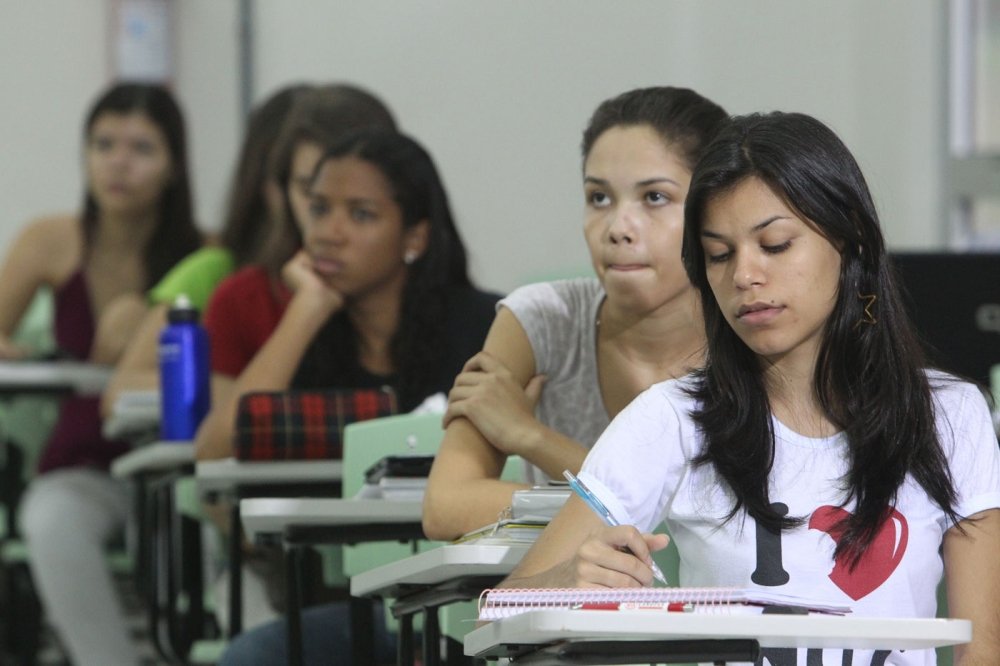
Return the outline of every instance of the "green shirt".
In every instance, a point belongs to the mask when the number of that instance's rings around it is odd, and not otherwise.
[[[147,294],[151,304],[172,303],[179,294],[186,294],[196,308],[203,312],[217,284],[235,270],[235,260],[230,250],[216,246],[207,246],[193,252],[176,264]]]

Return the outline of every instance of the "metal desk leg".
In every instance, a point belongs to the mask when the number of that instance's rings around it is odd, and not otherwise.
[[[158,654],[164,655],[159,634],[160,610],[159,606],[160,600],[159,589],[162,579],[161,563],[162,555],[159,551],[159,543],[160,535],[156,522],[159,518],[155,496],[146,487],[142,493],[143,506],[140,521],[141,529],[146,534],[142,538],[149,541],[140,557],[143,566],[146,570],[142,582],[142,596],[146,605],[147,617],[147,628],[151,639]]]
[[[289,666],[302,666],[303,661],[302,646],[301,613],[301,591],[300,568],[302,551],[300,547],[293,545],[288,545],[285,551],[288,601],[287,616],[287,637],[288,659]]]
[[[369,598],[350,597],[349,603],[351,630],[352,664],[374,664],[374,628],[373,624],[374,602]]]
[[[151,541],[148,554],[149,571],[146,594],[149,634],[157,653],[168,659],[168,640],[161,634],[162,604],[166,594],[163,590],[166,573],[166,554],[162,543],[164,527],[160,523],[162,518],[156,491],[150,487],[145,494],[146,508],[143,515],[148,523],[148,537]]]
[[[409,614],[401,616],[398,620],[399,628],[397,656],[397,666],[414,666],[414,660],[413,621],[413,616]]]
[[[423,658],[423,662],[425,666],[440,666],[441,661],[440,654],[440,630],[438,612],[438,607],[434,606],[425,608],[424,613]]]
[[[180,547],[177,551],[181,565],[181,588],[188,598],[188,607],[184,615],[183,639],[184,655],[188,653],[193,642],[205,634],[205,616],[203,602],[204,580],[203,582],[201,531],[199,522],[186,516],[177,515],[179,523]]]
[[[133,496],[134,508],[134,519],[137,525],[135,538],[136,572],[136,584],[140,595],[144,602],[149,603],[154,593],[150,585],[151,577],[150,573],[151,565],[150,545],[151,533],[150,524],[152,519],[147,512],[147,482],[143,475],[137,475],[134,480]]]
[[[233,500],[230,516],[229,555],[229,638],[232,639],[241,633],[242,629],[242,529],[238,494]]]

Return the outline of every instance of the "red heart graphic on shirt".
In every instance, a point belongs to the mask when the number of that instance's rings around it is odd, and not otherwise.
[[[845,556],[838,556],[835,561],[835,565],[829,577],[839,588],[856,601],[868,595],[888,579],[900,562],[906,550],[908,538],[908,525],[904,516],[894,509],[880,527],[876,536],[863,555],[855,568],[851,569]],[[812,513],[808,525],[809,529],[817,529],[829,535],[838,544],[844,530],[839,524],[852,515],[842,508],[834,506],[821,506]]]

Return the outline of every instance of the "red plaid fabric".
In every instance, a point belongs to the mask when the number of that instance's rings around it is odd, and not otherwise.
[[[244,394],[240,399],[236,419],[234,448],[237,459],[246,460],[337,459],[342,457],[343,430],[348,423],[397,414],[397,402],[395,392],[389,386],[378,389],[361,389],[318,392],[314,391],[261,392]]]

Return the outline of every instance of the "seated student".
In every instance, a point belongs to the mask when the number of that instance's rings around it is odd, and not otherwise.
[[[77,359],[103,364],[115,364],[146,310],[142,294],[165,274],[173,264],[200,245],[201,239],[193,220],[183,120],[180,108],[167,90],[155,85],[121,83],[104,92],[89,112],[84,127],[85,195],[80,213],[49,217],[31,223],[12,245],[0,271],[0,355],[8,359],[20,353],[8,344],[9,337],[38,288],[49,286],[55,295],[54,333],[60,350]],[[69,397],[61,402],[57,423],[40,458],[39,476],[32,480],[20,508],[20,523],[29,546],[29,565],[47,614],[74,664],[137,664],[140,658],[131,641],[104,557],[104,543],[123,527],[129,505],[127,490],[106,473],[113,458],[125,451],[127,445],[102,438],[97,397]]]
[[[986,402],[979,388],[926,366],[914,331],[904,312],[870,193],[853,156],[829,128],[806,115],[774,113],[739,117],[710,146],[694,172],[687,201],[683,251],[688,274],[701,293],[708,343],[706,368],[688,377],[651,386],[617,417],[588,456],[579,476],[623,524],[609,529],[581,500],[570,499],[504,586],[628,587],[651,584],[649,552],[665,546],[666,536],[647,534],[663,519],[678,545],[682,585],[756,587],[849,604],[856,616],[934,617],[943,560],[950,615],[973,620],[973,642],[955,649],[959,665],[995,663],[1000,650],[1000,558],[1000,455]],[[879,651],[824,650],[816,663],[934,664],[933,650]]]
[[[583,136],[584,233],[597,277],[531,285],[518,289],[502,301],[482,352],[470,360],[454,383],[446,416],[447,432],[431,473],[424,505],[424,531],[432,539],[450,539],[494,521],[520,485],[498,480],[507,456],[518,455],[542,471],[532,481],[543,484],[545,476],[561,479],[562,469],[578,470],[583,458],[614,415],[650,384],[685,373],[702,362],[704,334],[697,294],[685,274],[680,259],[683,208],[691,172],[701,152],[728,117],[719,106],[686,88],[661,87],[632,90],[603,102],[594,113]]]
[[[305,225],[309,219],[309,186],[324,150],[350,131],[367,127],[395,131],[395,123],[388,109],[373,95],[355,88],[351,95],[309,94],[293,113],[279,139],[272,168],[282,188],[284,215],[271,234],[259,263],[246,267],[225,280],[211,300],[205,316],[212,347],[212,364],[224,397],[215,403],[197,435],[197,454],[200,460],[233,456],[232,442],[235,408],[241,395],[248,390],[282,390],[291,387],[291,375],[299,365],[297,361],[287,368],[284,358],[273,362],[265,352],[302,357],[317,331],[308,328],[299,330],[294,317],[301,316],[301,304],[292,312],[285,311],[292,303],[302,303],[305,293],[297,298],[283,274],[290,270],[290,261],[298,254],[304,257]],[[282,336],[269,346],[273,333],[290,329],[309,338],[288,346]],[[257,364],[259,376],[244,376],[258,356],[263,360]],[[318,313],[325,322],[330,313]],[[278,371],[273,378],[270,370]]]
[[[302,236],[302,248],[284,263],[283,312],[278,326],[235,383],[234,394],[255,389],[362,387],[392,386],[397,392],[401,411],[410,411],[427,397],[447,390],[465,361],[482,346],[498,297],[475,289],[467,276],[465,250],[451,214],[445,191],[431,157],[417,142],[403,135],[379,130],[360,130],[323,151],[310,188],[308,211],[294,214]],[[304,651],[306,664],[349,664],[351,640],[346,602],[307,609],[303,616]],[[223,657],[222,664],[285,664],[286,630],[283,620],[240,635]],[[393,641],[383,635],[377,643],[382,661],[393,661]],[[262,275],[234,295],[249,301],[248,289],[270,290]],[[230,292],[220,290],[209,319],[224,311],[220,300]],[[380,608],[375,619],[379,632],[385,632]],[[233,405],[228,404],[229,421],[231,425]]]
[[[368,91],[350,84],[329,84],[309,89],[298,94],[268,154],[264,177],[278,190],[266,196],[279,200],[268,205],[278,212],[268,229],[253,261],[222,281],[203,314],[211,345],[213,406],[217,412],[227,409],[233,383],[268,338],[276,326],[288,292],[282,285],[280,274],[283,263],[301,247],[301,236],[292,216],[308,210],[307,189],[323,148],[348,131],[364,127],[395,129],[394,117],[384,103]],[[274,618],[274,592],[280,592],[281,586],[274,586],[271,571],[277,563],[261,556],[246,559],[243,578],[243,626],[247,628]],[[213,586],[218,600],[217,617],[224,627],[228,625],[228,572],[224,571]],[[228,506],[210,505],[205,509],[224,534],[228,532]],[[217,455],[224,457],[232,454],[229,445],[232,429],[232,416],[223,424],[224,451]],[[210,413],[201,432],[199,456],[207,457],[205,446],[213,417]]]
[[[309,87],[302,85],[283,87],[250,112],[230,191],[226,219],[218,238],[184,258],[151,289],[148,295],[152,306],[133,336],[102,395],[101,408],[103,416],[109,416],[119,393],[129,390],[155,389],[159,387],[158,357],[158,338],[166,324],[167,310],[179,294],[186,294],[201,313],[219,281],[236,269],[255,261],[273,220],[281,214],[280,189],[267,172],[267,164],[279,132],[296,98]]]

